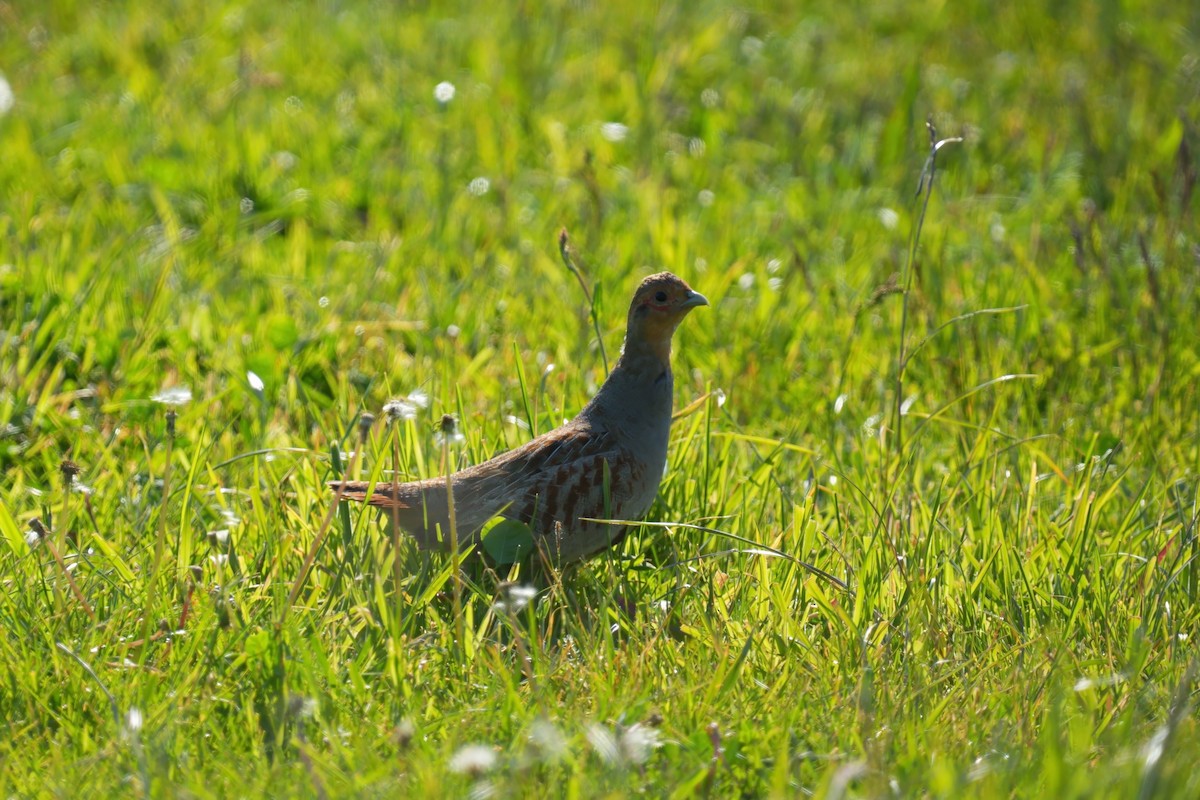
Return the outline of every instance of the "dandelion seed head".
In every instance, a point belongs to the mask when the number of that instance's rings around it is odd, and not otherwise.
[[[451,82],[444,81],[437,84],[434,89],[434,96],[436,101],[440,104],[444,106],[454,99],[456,92],[455,86]]]
[[[291,170],[298,163],[298,159],[296,155],[289,151],[278,151],[271,156],[272,164],[283,171]]]
[[[1164,725],[1157,728],[1143,749],[1144,767],[1149,769],[1156,765],[1163,755],[1167,738],[1170,730]]]
[[[441,425],[435,435],[435,443],[439,446],[452,446],[460,444],[465,441],[465,437],[457,426],[457,419],[452,415],[447,414],[443,416]]]
[[[622,731],[620,739],[622,753],[629,762],[639,765],[646,762],[655,749],[661,746],[661,735],[658,729],[637,723]]]
[[[597,754],[605,763],[612,764],[619,763],[621,754],[618,741],[612,730],[605,726],[594,723],[587,727],[586,734],[589,743]]]
[[[567,751],[567,742],[561,731],[551,722],[543,718],[539,718],[533,722],[530,731],[529,738],[531,746],[536,750],[539,760],[546,762],[558,761]]]
[[[628,126],[618,122],[606,122],[601,125],[600,131],[603,138],[608,141],[614,143],[623,141],[627,138],[629,131]]]
[[[11,110],[15,103],[15,96],[10,84],[3,75],[0,75],[0,115],[5,114]]]
[[[192,397],[192,392],[188,386],[173,386],[175,387],[164,388],[151,397],[152,402],[170,406],[181,406],[191,401]]]
[[[752,36],[747,36],[742,41],[740,47],[742,54],[747,58],[752,60],[760,57],[764,47],[764,42],[759,38]]]
[[[495,766],[497,759],[496,752],[490,746],[479,744],[470,744],[462,747],[454,753],[449,762],[450,771],[475,777],[485,774]]]
[[[878,427],[883,418],[883,414],[874,414],[867,418],[862,427],[864,433],[868,436],[875,436],[878,432]]]
[[[412,741],[416,734],[416,726],[412,719],[407,717],[398,722],[394,730],[393,735],[397,744],[402,748],[406,748]]]
[[[416,418],[418,410],[418,406],[404,398],[394,398],[385,403],[382,409],[382,413],[389,424],[407,420],[412,420]]]
[[[532,586],[518,585],[506,582],[499,587],[499,600],[493,604],[493,609],[501,613],[514,614],[524,610],[535,598],[538,590]]]

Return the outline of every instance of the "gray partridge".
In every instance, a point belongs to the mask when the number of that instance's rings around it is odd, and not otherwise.
[[[519,447],[451,475],[458,537],[461,547],[476,541],[483,526],[496,515],[528,524],[536,547],[552,561],[562,564],[592,556],[617,542],[625,531],[619,526],[582,520],[587,518],[638,519],[651,507],[665,467],[672,414],[673,380],[670,359],[673,332],[691,309],[709,304],[706,298],[668,271],[647,277],[636,290],[630,307],[622,354],[599,391],[575,418]],[[381,507],[425,549],[450,549],[446,478],[435,478],[395,485],[385,482],[341,481],[330,484],[339,497]]]

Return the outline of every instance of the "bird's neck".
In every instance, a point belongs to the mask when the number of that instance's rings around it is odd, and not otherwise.
[[[627,339],[620,357],[605,382],[583,413],[590,417],[601,417],[632,433],[643,426],[653,425],[665,417],[669,419],[672,410],[673,388],[673,377],[670,364],[670,337],[663,342]]]
[[[640,336],[635,338],[627,337],[617,363],[614,367],[613,373],[628,373],[640,380],[649,379],[653,382],[671,378],[671,332],[666,332],[665,336],[657,337]]]

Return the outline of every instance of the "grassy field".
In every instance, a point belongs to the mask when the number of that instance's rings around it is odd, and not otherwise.
[[[1200,594],[1200,5],[1142,0],[990,3],[773,4],[448,3],[0,2],[0,795],[7,797],[445,796],[1200,797],[1196,642]],[[619,345],[629,296],[642,275],[670,268],[711,299],[676,335],[676,419],[666,479],[646,525],[606,558],[542,581],[528,606],[499,586],[509,576],[469,569],[459,616],[450,559],[394,544],[370,512],[333,509],[323,482],[340,474],[425,476],[482,459],[572,417],[596,388]],[[418,392],[429,398],[414,418],[360,432],[361,415]],[[558,257],[557,232],[565,226],[595,297],[599,341],[584,293]],[[930,194],[917,194],[930,147],[926,118],[944,138]],[[434,433],[443,413],[457,414],[464,441],[440,442]],[[929,206],[914,259],[909,247],[926,198]]]

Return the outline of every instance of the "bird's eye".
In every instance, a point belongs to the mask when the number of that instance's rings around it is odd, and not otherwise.
[[[667,292],[660,290],[655,294],[654,298],[656,302],[661,303],[665,303],[668,298]]]

